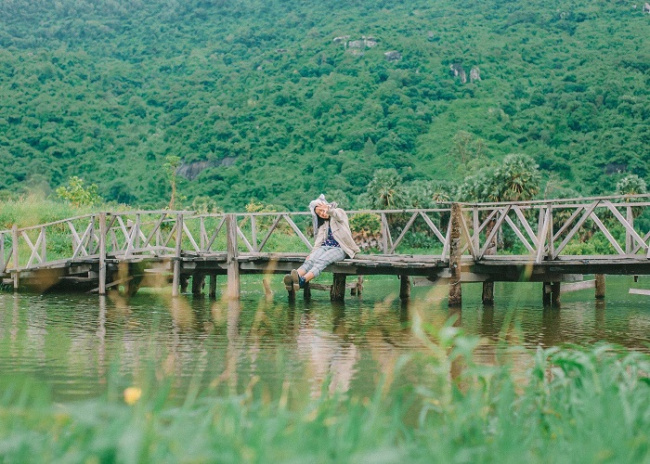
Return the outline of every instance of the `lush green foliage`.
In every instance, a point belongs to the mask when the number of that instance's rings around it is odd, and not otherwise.
[[[97,194],[98,187],[94,184],[87,187],[84,185],[84,181],[76,176],[73,176],[69,181],[67,186],[62,186],[56,189],[56,193],[58,197],[68,202],[76,207],[87,206],[92,206],[101,203],[102,199]]]
[[[549,197],[568,188],[582,194],[613,193],[618,180],[631,173],[647,180],[650,104],[647,91],[650,56],[644,51],[649,17],[626,2],[558,0],[540,2],[485,1],[342,2],[233,0],[189,0],[184,2],[63,0],[56,2],[13,1],[0,4],[0,186],[14,194],[36,189],[49,193],[75,175],[99,187],[99,195],[109,201],[158,207],[168,205],[173,186],[188,207],[197,196],[212,198],[221,209],[240,209],[253,200],[295,209],[320,193],[343,192],[352,208],[378,169],[396,169],[405,181],[461,181],[511,153],[524,153],[535,160],[548,183],[540,186]],[[170,156],[181,159],[178,182],[170,182],[165,165]],[[389,62],[383,53],[399,50],[402,59]],[[480,69],[480,79],[461,80],[474,68]]]
[[[456,336],[451,327],[445,327],[430,345],[428,358],[432,379],[430,385],[393,389],[385,378],[372,397],[329,395],[325,387],[319,399],[292,396],[292,387],[286,384],[279,399],[271,397],[253,380],[241,394],[221,396],[211,388],[201,393],[191,390],[181,404],[168,398],[170,379],[157,382],[152,374],[149,384],[124,388],[114,377],[104,398],[77,403],[54,404],[42,384],[6,377],[2,379],[0,460],[11,462],[312,462],[597,462],[638,463],[650,459],[649,413],[650,387],[647,376],[650,360],[646,354],[617,352],[604,345],[585,349],[540,349],[525,374],[512,367],[476,365],[471,356],[478,343],[477,339]],[[408,361],[401,359],[396,369]]]

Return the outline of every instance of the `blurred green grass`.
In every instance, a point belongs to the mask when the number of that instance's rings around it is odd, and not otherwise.
[[[379,382],[372,397],[359,397],[338,393],[330,394],[326,384],[318,397],[306,397],[301,386],[286,384],[277,399],[264,394],[254,376],[245,390],[229,394],[220,388],[190,388],[181,400],[169,395],[174,378],[148,378],[126,389],[116,370],[111,376],[104,396],[80,402],[54,403],[45,386],[35,378],[0,376],[0,462],[132,463],[167,462],[451,462],[598,462],[637,463],[650,461],[650,380],[650,356],[607,345],[538,349],[527,371],[510,365],[488,366],[474,363],[472,354],[479,342],[478,338],[459,335],[454,328],[447,325],[431,335],[426,356],[432,377],[427,385],[409,385],[391,389],[387,378]],[[397,372],[406,360],[400,359],[395,366]]]

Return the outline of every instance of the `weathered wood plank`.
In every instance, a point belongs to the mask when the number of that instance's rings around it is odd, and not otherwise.
[[[40,261],[40,256],[38,252],[38,249],[40,245],[41,236],[40,233],[35,244],[32,243],[29,237],[24,230],[21,234],[24,240],[27,244],[31,251],[32,252],[28,261],[26,268],[30,268],[35,257],[37,255]]]
[[[237,226],[237,232],[238,236],[242,239],[246,247],[250,252],[254,252],[255,250],[254,248],[248,240],[243,232],[239,226]]]
[[[301,240],[307,247],[309,250],[313,249],[313,245],[311,243],[293,221],[287,214],[282,214],[282,217],[288,222],[291,227]]]
[[[617,252],[617,253],[621,255],[625,255],[625,253],[606,227],[604,225],[601,220],[597,217],[595,213],[592,213],[590,217],[612,245]]]
[[[390,253],[394,253],[396,249],[399,245],[408,231],[411,227],[418,215],[417,213],[414,213],[409,220],[396,240],[390,250]]]
[[[518,205],[513,205],[512,209],[515,213],[520,222],[523,226],[530,239],[536,247],[537,245],[537,238],[533,230],[521,209]]]
[[[639,235],[636,231],[633,226],[633,216],[631,207],[627,207],[627,217],[626,219],[610,201],[605,201],[604,203],[607,207],[624,227],[626,230],[626,248],[627,250],[631,249],[631,245],[636,242],[643,248],[647,248],[647,245],[643,239]],[[633,243],[628,244],[627,241],[631,241]]]
[[[386,214],[386,212],[382,212],[380,216],[381,220],[382,232],[382,251],[385,253],[389,253],[389,250],[393,249],[393,243],[391,234]]]
[[[5,256],[6,249],[5,248],[5,238],[6,234],[4,232],[0,232],[0,274],[3,274],[5,272],[7,260]],[[11,252],[8,254],[11,255]]]
[[[535,253],[536,248],[531,245],[528,240],[519,229],[512,219],[506,216],[505,220],[508,225],[510,225],[511,229],[515,232],[515,234],[520,240],[523,245],[528,249],[530,253]],[[534,240],[535,246],[537,240]]]
[[[210,250],[220,231],[223,225],[225,224],[226,218],[224,217],[219,224],[210,238],[204,251],[210,251]]]
[[[233,300],[239,299],[240,295],[240,273],[239,264],[237,260],[238,251],[237,240],[237,224],[235,214],[228,214],[226,218],[227,244],[227,285],[226,298]]]
[[[448,306],[453,307],[460,307],[462,303],[461,276],[461,230],[463,221],[461,208],[459,204],[452,204],[451,227],[449,236],[450,244],[450,256],[449,265],[451,273],[451,279],[449,289]]]
[[[271,226],[267,232],[263,239],[260,243],[258,249],[256,250],[261,252],[261,251],[264,247],[269,239],[271,235],[282,219],[282,215],[280,213],[274,220]]]
[[[556,248],[554,256],[551,256],[554,258],[560,254],[561,252],[582,226],[591,215],[600,202],[596,201],[587,208],[585,208],[585,212],[558,247]]]
[[[445,241],[445,237],[442,234],[438,228],[429,217],[429,216],[422,212],[420,214],[421,216],[425,221],[428,226],[434,233],[438,239],[443,245]]]
[[[505,220],[510,210],[511,206],[508,206],[502,210],[501,214],[485,241],[485,243],[478,253],[478,257],[479,259],[484,256],[486,251],[488,247],[490,247],[492,242],[496,236],[498,231]]]
[[[464,246],[468,248],[473,258],[476,259],[478,258],[478,251],[473,246],[473,245],[469,228],[466,222],[465,217],[461,210],[459,217],[460,225],[460,232],[465,241]],[[458,253],[462,254],[463,252],[460,248]],[[460,241],[459,244],[460,245],[462,241]]]
[[[537,263],[541,263],[544,257],[546,249],[546,243],[549,232],[552,225],[552,219],[551,206],[545,209],[539,230],[539,235],[537,239],[537,251],[535,261]],[[540,216],[542,215],[542,211],[540,209]]]
[[[85,256],[87,256],[88,252],[85,245],[84,247],[84,241],[90,236],[93,226],[92,221],[87,227],[80,239],[77,235],[78,242],[76,247],[73,253],[72,259],[78,257],[80,252]]]
[[[183,218],[182,214],[177,214],[176,223],[174,228],[176,232],[176,243],[175,254],[173,264],[172,294],[172,297],[177,297],[179,294],[179,290],[181,278],[181,267],[182,245],[183,222]]]
[[[199,246],[196,242],[191,232],[187,226],[187,225],[184,221],[183,224],[183,230],[185,234],[185,235],[188,239],[196,252],[201,252],[201,248]]]

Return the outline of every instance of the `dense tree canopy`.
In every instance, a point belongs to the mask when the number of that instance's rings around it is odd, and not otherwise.
[[[196,197],[206,198],[222,209],[241,209],[253,200],[295,209],[320,192],[343,194],[354,207],[379,169],[396,170],[400,179],[434,195],[442,181],[460,184],[468,176],[484,176],[510,153],[524,154],[539,166],[542,184],[551,177],[558,186],[582,194],[614,193],[617,183],[630,174],[647,180],[650,142],[650,64],[646,43],[649,16],[628,2],[555,0],[469,2],[465,0],[352,2],[348,1],[174,0],[2,0],[0,8],[0,189],[15,193],[38,190],[50,193],[75,176],[98,186],[98,195],[108,200],[148,206],[168,206],[172,187],[179,191],[174,200],[190,206]],[[171,156],[181,160],[177,177],[171,184],[166,166]]]

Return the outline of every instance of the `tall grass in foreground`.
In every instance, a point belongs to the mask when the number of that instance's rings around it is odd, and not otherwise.
[[[373,398],[358,398],[351,395],[323,395],[316,399],[298,397],[289,384],[278,398],[268,398],[252,383],[243,393],[223,396],[212,390],[191,389],[182,403],[170,399],[165,385],[129,392],[117,388],[118,381],[108,387],[105,397],[82,402],[55,404],[40,383],[0,379],[0,462],[131,463],[200,462],[474,462],[602,462],[631,463],[650,462],[650,355],[618,350],[608,346],[539,350],[529,370],[523,374],[505,366],[488,366],[473,364],[471,354],[478,340],[454,335],[438,337],[430,355],[433,379],[426,388],[416,386],[394,389],[381,382]]]

